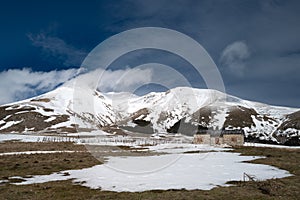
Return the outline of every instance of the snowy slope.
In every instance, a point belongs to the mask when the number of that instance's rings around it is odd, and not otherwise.
[[[299,138],[300,120],[300,116],[299,109],[266,105],[261,103],[248,101],[213,90],[182,87],[175,88],[165,92],[153,92],[143,96],[138,96],[128,93],[113,93],[103,94],[87,87],[78,88],[74,89],[72,82],[68,83],[52,91],[37,97],[14,103],[0,106],[0,132],[74,132],[84,130],[86,131],[98,128],[108,131],[113,127],[115,131],[119,127],[135,132],[152,133],[179,132],[183,134],[190,135],[195,133],[187,127],[192,127],[197,130],[201,127],[214,130],[229,129],[244,129],[246,137],[255,141],[260,140],[284,143],[292,139]]]
[[[183,87],[178,87],[165,92],[155,93],[150,93],[144,96],[139,97],[126,94],[122,94],[111,96],[113,102],[112,106],[118,116],[116,120],[119,125],[128,130],[142,132],[173,132],[180,132],[188,135],[192,135],[194,130],[199,126],[214,130],[229,129],[244,129],[246,136],[255,140],[259,140],[284,143],[289,139],[286,137],[298,137],[300,133],[298,129],[284,128],[280,128],[290,114],[297,112],[300,109],[267,105],[261,103],[248,101],[213,90],[205,89],[199,89]],[[173,128],[180,124],[181,129]],[[189,129],[188,126],[193,126],[193,129]],[[284,137],[280,139],[279,135]]]
[[[156,93],[153,92],[141,97],[134,97],[127,100],[127,107],[120,110],[120,105],[118,104],[112,106],[116,111],[120,113],[123,118],[130,117],[135,114],[142,109],[147,110],[147,115],[143,112],[139,115],[134,117],[151,122],[155,131],[161,132],[165,131],[165,128],[169,128],[182,118],[195,112],[200,108],[211,104],[217,101],[222,101],[225,99],[225,95],[222,93],[217,91],[204,89],[198,89],[183,87],[179,87],[170,90],[166,92]]]
[[[81,90],[77,88],[76,93],[81,94],[77,96],[74,92],[74,88],[69,86],[62,86],[54,90],[45,94],[29,99],[6,105],[0,107],[1,115],[0,132],[17,132],[40,131],[49,132],[59,130],[62,132],[76,132],[76,128],[83,128],[94,129],[98,127],[106,126],[114,123],[115,119],[115,115],[111,107],[111,100],[98,92],[86,89]],[[17,121],[16,118],[21,118],[21,122]],[[87,103],[93,103],[91,104],[87,105]]]

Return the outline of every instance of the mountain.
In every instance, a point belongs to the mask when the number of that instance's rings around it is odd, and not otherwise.
[[[127,93],[111,93],[103,94],[97,91],[86,88],[80,88],[75,91],[71,84],[66,84],[56,89],[42,95],[29,99],[1,106],[0,109],[0,133],[14,132],[23,133],[27,132],[50,133],[66,133],[80,131],[89,131],[95,129],[100,128],[108,132],[119,134],[125,134],[129,131],[147,133],[179,133],[191,135],[205,129],[219,130],[244,129],[246,140],[250,141],[276,143],[292,145],[299,145],[300,131],[300,110],[295,108],[272,106],[260,103],[248,101],[213,90],[182,87],[175,88],[165,92],[153,92],[143,96],[138,96]]]
[[[179,87],[160,93],[151,93],[141,97],[133,97],[128,100],[124,108],[124,100],[120,105],[117,101],[112,105],[115,111],[121,113],[123,119],[118,122],[118,126],[132,131],[136,130],[147,133],[160,132],[182,133],[188,135],[192,135],[202,129],[221,130],[243,129],[246,137],[250,141],[289,144],[299,144],[300,126],[300,113],[299,109],[266,105],[261,103],[248,101],[213,90],[205,89],[199,89],[183,87]],[[123,105],[123,109],[119,108]]]
[[[81,94],[79,98],[75,96],[73,87],[69,86],[62,86],[54,90],[45,94],[36,97],[10,104],[4,105],[0,107],[0,132],[40,132],[44,133],[57,132],[75,132],[79,129],[86,130],[98,128],[110,125],[115,122],[115,115],[111,106],[111,101],[99,92],[85,88],[77,92]],[[87,101],[87,99],[93,100],[95,107],[92,111],[88,106],[85,110],[81,108],[74,109],[74,100],[76,103],[77,107]]]

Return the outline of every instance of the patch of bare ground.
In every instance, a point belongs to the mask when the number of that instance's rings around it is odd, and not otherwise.
[[[0,144],[0,153],[11,152],[33,151],[86,151],[86,149],[84,145],[78,145],[71,142],[26,142],[12,141],[8,141]]]
[[[37,175],[50,174],[54,172],[58,172],[63,170],[76,169],[80,169],[93,166],[102,163],[96,159],[90,154],[86,152],[77,152],[75,153],[62,153],[40,154],[26,154],[18,155],[0,156],[0,179],[3,180],[7,179],[8,177],[17,176]]]
[[[178,190],[170,190],[164,191],[158,190],[134,193],[122,192],[119,193],[90,189],[86,187],[74,184],[71,180],[67,181],[60,181],[37,184],[19,186],[8,184],[2,184],[0,187],[0,199],[66,199],[70,200],[83,199],[89,199],[93,200],[98,199],[131,199],[135,200],[140,199],[193,199],[268,199],[299,199],[300,193],[300,150],[294,149],[261,148],[251,147],[237,147],[232,151],[241,153],[250,156],[262,156],[266,157],[249,162],[272,165],[289,171],[295,176],[279,179],[273,179],[265,181],[255,181],[247,182],[237,181],[229,182],[235,186],[225,187],[218,187],[208,191],[200,190],[196,190],[188,191],[184,189]],[[77,153],[58,157],[51,155],[51,157],[42,157],[50,155],[40,155],[40,158],[28,159],[28,162],[34,162],[34,160],[46,160],[44,164],[49,167],[49,165],[57,170],[62,170],[68,168],[67,162],[61,159],[75,160],[70,163],[76,162],[81,164],[86,162],[92,165],[93,161],[82,160],[80,163],[78,159],[84,159],[85,155],[77,154]],[[22,173],[16,173],[15,164],[26,160],[13,156],[14,159],[8,160],[0,166],[11,166],[3,168],[0,174],[21,175]],[[44,162],[40,161],[35,165],[39,165],[38,169],[42,169],[43,163]],[[71,164],[69,168],[76,166],[76,164]],[[30,172],[34,172],[35,170],[27,168]],[[77,167],[82,167],[82,165],[77,165]],[[72,155],[75,157],[70,159]],[[28,174],[27,172],[22,174]]]

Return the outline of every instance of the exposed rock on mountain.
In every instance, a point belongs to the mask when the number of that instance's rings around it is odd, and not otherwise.
[[[86,131],[99,128],[104,129],[109,132],[120,134],[125,134],[122,129],[135,132],[150,133],[161,133],[165,132],[192,135],[202,130],[220,130],[243,129],[247,140],[254,141],[259,141],[292,145],[299,145],[300,129],[300,109],[273,106],[244,100],[214,90],[204,89],[197,89],[185,87],[175,88],[166,92],[152,93],[142,96],[138,96],[126,93],[118,93],[102,94],[98,91],[87,89],[75,89],[69,85],[63,85],[55,90],[37,97],[15,103],[4,105],[0,107],[0,133],[14,132],[23,133],[33,132],[44,133],[64,133],[80,131]]]

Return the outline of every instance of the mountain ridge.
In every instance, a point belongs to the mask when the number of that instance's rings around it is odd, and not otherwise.
[[[165,92],[153,92],[142,96],[138,96],[128,93],[117,93],[103,94],[95,90],[84,88],[77,88],[74,94],[74,89],[70,84],[61,86],[53,91],[25,100],[0,106],[0,133],[12,132],[21,133],[64,133],[80,131],[87,131],[100,128],[113,133],[115,132],[125,134],[122,130],[147,133],[159,133],[163,132],[180,133],[188,135],[192,135],[201,129],[221,130],[240,129],[244,130],[246,138],[256,141],[262,141],[282,144],[289,143],[299,145],[300,125],[300,109],[277,106],[273,106],[241,99],[215,90],[184,87],[179,87],[171,89]],[[180,128],[177,127],[179,122]]]

